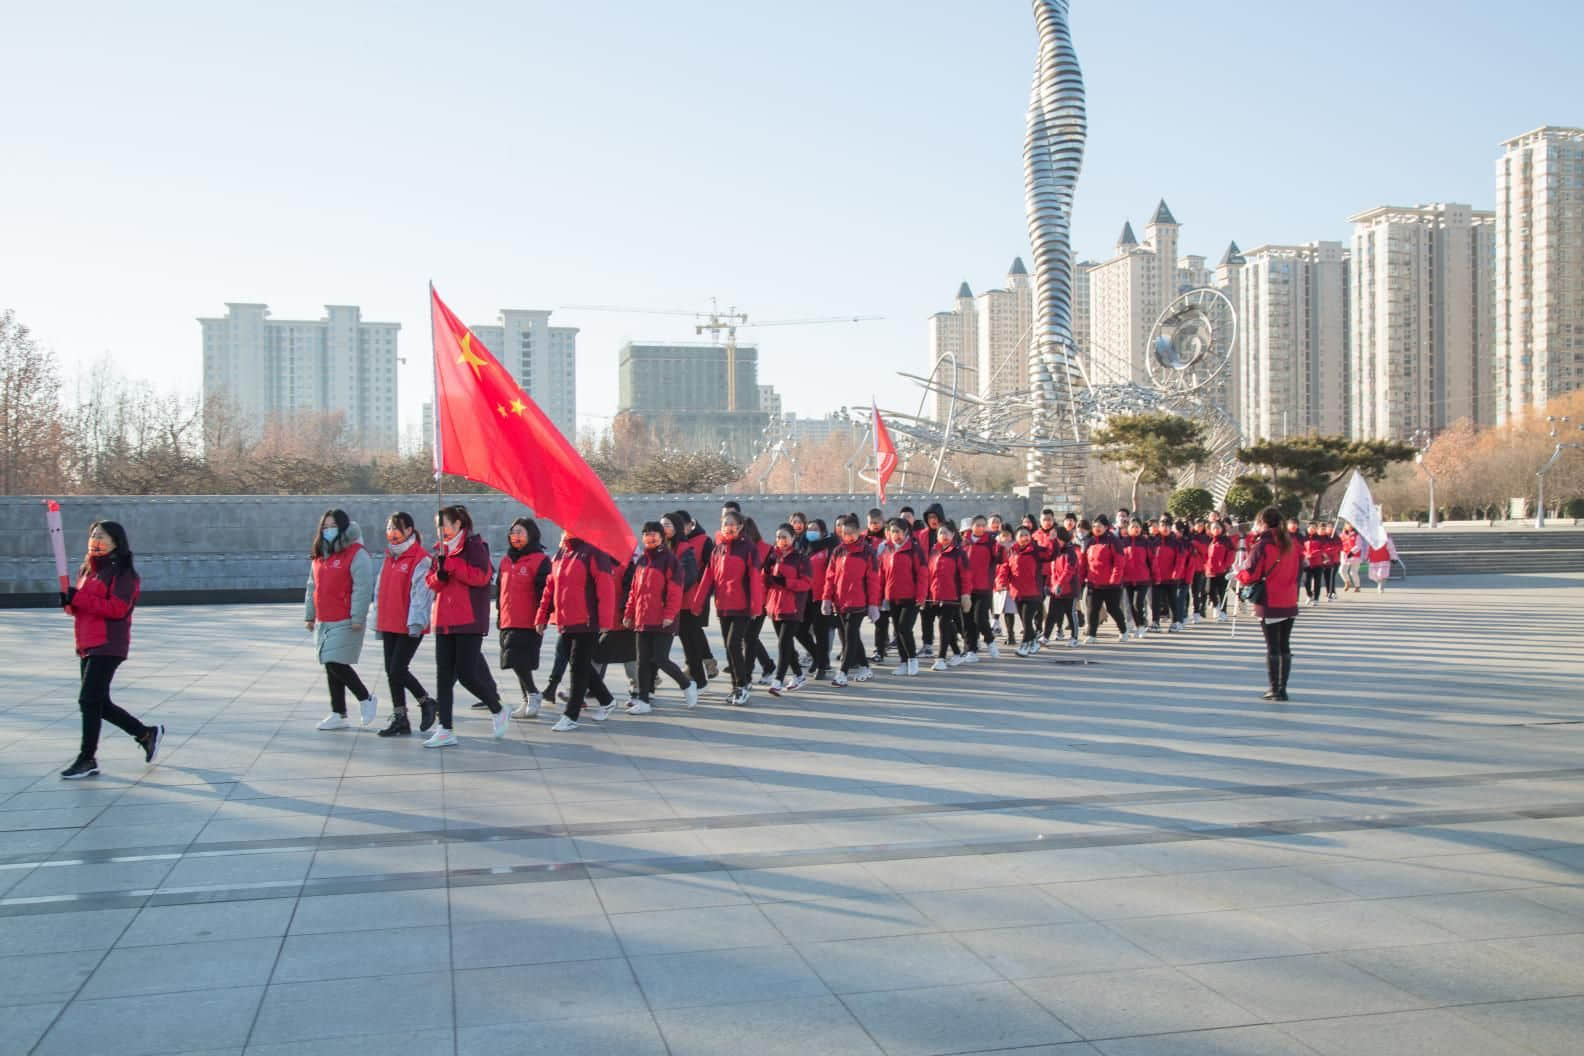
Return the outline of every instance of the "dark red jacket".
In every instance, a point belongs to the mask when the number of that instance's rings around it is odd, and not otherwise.
[[[806,553],[810,563],[811,584],[806,603],[817,610],[824,596],[827,566],[832,548],[830,536],[809,544]]]
[[[377,633],[407,636],[410,624],[414,574],[420,563],[431,559],[429,553],[414,539],[406,550],[399,554],[389,550],[381,566],[376,587],[377,603],[375,629]],[[421,620],[426,632],[430,614],[426,610]],[[427,584],[427,570],[424,577]]]
[[[611,627],[618,621],[617,602],[618,583],[614,577],[615,565],[609,556],[586,542],[576,540],[562,546],[553,559],[549,578],[541,600],[536,625],[543,626],[553,622],[562,634],[597,632]]]
[[[881,600],[880,576],[877,558],[865,539],[859,538],[851,544],[839,543],[831,549],[827,564],[822,600],[831,602],[836,612],[845,613],[861,611],[878,606]]]
[[[1300,547],[1295,540],[1284,555],[1269,541],[1262,538],[1253,542],[1247,568],[1237,574],[1239,583],[1247,585],[1263,578],[1265,582],[1266,595],[1264,603],[1255,606],[1256,617],[1261,619],[1294,617],[1298,614]]]
[[[1327,562],[1326,555],[1327,545],[1325,540],[1318,535],[1310,535],[1303,544],[1303,563],[1305,568],[1323,568]]]
[[[882,597],[887,601],[920,602],[924,593],[927,571],[927,562],[915,540],[910,537],[904,541],[901,549],[895,549],[889,546],[881,553],[880,562]]]
[[[89,568],[81,573],[76,584],[77,591],[66,611],[74,618],[74,634],[77,654],[81,657],[94,656],[127,657],[129,650],[132,613],[140,593],[140,579],[135,572],[117,572],[114,562],[106,557],[89,559]]]
[[[1174,584],[1182,581],[1181,570],[1186,566],[1191,552],[1182,539],[1173,534],[1158,536],[1153,552],[1152,577],[1156,584]]]
[[[1135,536],[1130,535],[1123,537],[1123,583],[1127,585],[1148,584],[1152,581],[1151,564],[1151,549],[1144,535]]]
[[[526,629],[536,627],[538,612],[550,572],[550,557],[541,547],[524,553],[514,559],[509,553],[501,558],[497,578],[497,627],[504,629]]]
[[[996,580],[997,548],[995,537],[987,532],[980,536],[974,536],[971,531],[960,537],[959,544],[968,557],[971,576],[971,592],[980,593],[988,593],[994,589]]]
[[[1226,575],[1233,564],[1236,554],[1236,547],[1225,534],[1219,537],[1212,536],[1205,568],[1206,574],[1212,577]]]
[[[1209,534],[1191,533],[1186,537],[1191,549],[1191,558],[1189,574],[1186,578],[1191,581],[1195,574],[1203,574],[1207,564],[1210,541]]]
[[[1005,557],[997,572],[996,589],[1009,591],[1014,600],[1038,600],[1042,592],[1041,569],[1045,566],[1039,550],[1031,540],[1028,544],[1015,543]]]
[[[448,577],[443,582],[439,579],[440,553],[445,553],[445,544],[438,547],[426,581],[435,595],[431,624],[437,634],[484,634],[488,630],[490,607],[489,585],[492,577],[493,568],[487,543],[478,534],[467,532],[459,551],[446,557],[443,566]]]
[[[1123,547],[1114,532],[1108,530],[1104,535],[1094,535],[1084,551],[1088,582],[1099,590],[1119,586],[1123,583]]]
[[[938,549],[930,556],[928,570],[928,600],[942,604],[959,603],[962,595],[971,593],[970,571],[968,558],[960,546],[955,542],[948,547]]]
[[[718,540],[712,549],[710,559],[700,580],[699,586],[707,597],[713,592],[717,612],[722,616],[739,615],[757,616],[764,611],[764,584],[758,547],[740,536],[732,540]]]
[[[1072,543],[1062,544],[1058,543],[1058,547],[1046,567],[1047,582],[1052,596],[1062,598],[1074,596],[1085,581],[1086,567],[1083,553]]]
[[[775,622],[802,619],[807,598],[813,584],[812,567],[808,555],[794,548],[783,551],[774,547],[763,563],[766,591],[765,612]],[[772,577],[782,577],[783,583],[772,582]]]
[[[675,623],[679,616],[682,602],[682,577],[680,565],[675,555],[664,544],[654,549],[647,549],[634,560],[622,621],[638,631],[656,631],[675,630]]]
[[[709,598],[708,591],[701,589],[703,574],[708,565],[710,556],[714,545],[708,534],[695,526],[692,532],[682,539],[677,546],[679,560],[682,550],[690,551],[698,576],[684,600],[685,607],[695,616],[701,616],[705,612]]]

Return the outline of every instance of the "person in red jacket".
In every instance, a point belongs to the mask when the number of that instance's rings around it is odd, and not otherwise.
[[[1226,533],[1225,525],[1218,519],[1209,524],[1210,542],[1206,558],[1205,570],[1208,581],[1209,602],[1213,613],[1213,619],[1219,622],[1226,619],[1225,606],[1228,575],[1232,567],[1236,554],[1236,546]]]
[[[1325,547],[1324,586],[1328,603],[1336,600],[1337,575],[1341,562],[1342,547],[1333,523],[1321,524],[1319,531]]]
[[[807,683],[797,653],[797,632],[802,619],[806,598],[813,585],[812,569],[807,555],[797,549],[795,528],[789,523],[783,523],[775,529],[775,544],[762,563],[766,591],[765,614],[772,622],[778,645],[777,667],[768,693],[778,697],[784,692],[793,692]]]
[[[1314,607],[1318,605],[1323,586],[1326,561],[1326,545],[1319,532],[1318,522],[1310,522],[1302,544],[1303,583],[1309,606]]]
[[[938,545],[938,530],[940,525],[948,522],[943,506],[937,502],[926,507],[922,524],[915,522],[913,528],[915,541],[926,561]],[[934,606],[924,605],[920,613],[921,643],[919,657],[928,658],[934,656],[936,612]]]
[[[455,685],[458,681],[488,707],[492,717],[492,735],[498,740],[506,735],[509,723],[494,679],[482,655],[482,643],[489,624],[491,578],[494,572],[487,543],[473,529],[473,522],[466,508],[460,504],[444,507],[436,517],[440,540],[427,581],[435,596],[432,623],[435,633],[438,722],[425,747],[437,748],[455,745],[453,706]]]
[[[687,708],[697,703],[697,690],[668,657],[682,608],[683,582],[682,570],[675,554],[666,544],[663,523],[654,521],[643,524],[641,535],[643,550],[633,561],[622,625],[636,634],[637,693],[627,709],[628,714],[640,715],[652,712],[652,698],[658,673],[663,669],[684,690]]]
[[[692,699],[707,686],[709,676],[706,665],[708,646],[705,634],[706,624],[693,609],[692,597],[702,574],[702,564],[698,558],[698,548],[688,535],[686,513],[680,510],[664,515],[660,521],[667,546],[677,560],[682,587],[682,603],[677,622],[676,635],[683,651],[685,669],[689,675]]]
[[[1348,523],[1339,537],[1341,547],[1340,566],[1343,591],[1359,592],[1362,584],[1361,566],[1363,558],[1363,547],[1361,537],[1352,525]]]
[[[889,609],[896,636],[900,664],[894,671],[900,675],[918,675],[918,655],[914,629],[925,584],[927,565],[922,553],[904,521],[897,517],[888,523],[888,544],[880,558],[881,597]]]
[[[1152,576],[1150,564],[1151,552],[1142,522],[1130,518],[1122,538],[1123,548],[1123,585],[1126,603],[1125,611],[1130,617],[1134,638],[1144,638],[1149,621],[1148,604],[1152,586]]]
[[[552,728],[552,732],[566,732],[577,729],[587,695],[592,692],[598,704],[589,711],[593,721],[605,722],[614,709],[613,697],[594,667],[594,657],[601,631],[619,622],[616,597],[615,562],[604,552],[564,531],[541,601],[535,624],[542,635],[553,620],[561,637],[569,641],[570,692],[561,718]]]
[[[680,552],[684,549],[690,551],[698,574],[684,599],[683,614],[678,618],[685,649],[689,640],[693,641],[701,662],[704,679],[694,676],[694,681],[702,688],[710,678],[718,677],[718,665],[714,657],[707,637],[708,619],[708,594],[699,591],[697,584],[709,562],[714,543],[707,531],[693,519],[687,511],[678,509],[672,516],[676,530],[681,537],[675,548],[686,568],[686,560]]]
[[[756,664],[761,672],[756,684],[768,687],[773,680],[774,664],[760,636],[767,618],[762,606],[763,596],[761,592],[761,605],[751,616],[748,631],[748,645],[750,653],[750,671]],[[756,562],[761,569],[772,548],[771,544],[763,538],[755,520],[751,517],[744,518],[741,536],[754,546]]]
[[[993,605],[1003,624],[1001,633],[1009,644],[1019,641],[1018,628],[1018,610],[1015,602],[1006,590],[998,588],[994,597]],[[1000,564],[1005,562],[1015,543],[1015,532],[1004,520],[996,531],[997,537],[998,575]],[[999,519],[992,517],[992,523]]]
[[[1197,623],[1204,618],[1208,583],[1205,569],[1210,541],[1206,521],[1201,518],[1193,522],[1185,537],[1190,549],[1190,572],[1187,577],[1191,595],[1190,623]]]
[[[991,616],[991,604],[997,572],[998,557],[996,539],[989,530],[987,517],[977,514],[972,520],[970,531],[962,539],[962,547],[969,561],[971,608],[964,617],[967,654],[976,658],[982,642],[990,659],[1000,658]]]
[[[1031,533],[1026,527],[1020,526],[1014,538],[1014,543],[997,570],[996,589],[1006,591],[1012,600],[1022,624],[1022,639],[1016,650],[1018,656],[1030,656],[1038,644],[1040,611],[1043,588],[1040,578],[1041,569],[1045,566]]]
[[[365,687],[355,669],[362,650],[369,609],[374,596],[371,560],[362,544],[361,528],[341,509],[330,509],[323,514],[311,548],[312,557],[305,595],[304,615],[307,628],[315,633],[316,657],[325,668],[332,710],[317,724],[320,731],[338,730],[348,728],[346,694],[349,689],[359,702],[359,725],[370,726],[377,714],[378,703],[373,693]]]
[[[827,565],[831,551],[838,541],[827,533],[827,526],[822,519],[815,518],[807,522],[804,537],[811,570],[811,587],[805,602],[804,617],[798,631],[798,641],[809,654],[813,679],[826,681],[830,676],[830,652],[834,621],[822,611]]]
[[[1091,644],[1096,640],[1102,606],[1116,623],[1121,641],[1128,640],[1128,629],[1122,607],[1122,585],[1124,573],[1124,552],[1122,543],[1111,530],[1109,518],[1102,513],[1094,519],[1091,536],[1085,550],[1085,556],[1089,594],[1086,641]]]
[[[837,689],[848,685],[849,680],[864,682],[872,677],[862,639],[862,623],[866,617],[872,620],[878,616],[881,597],[880,578],[877,558],[861,534],[857,516],[847,513],[836,520],[839,544],[832,548],[826,567],[822,601],[822,613],[836,619],[843,646],[840,669],[831,681]]]
[[[1087,573],[1085,556],[1073,540],[1072,532],[1063,525],[1055,531],[1055,547],[1046,566],[1046,581],[1048,596],[1048,612],[1055,612],[1054,641],[1063,638],[1062,625],[1065,620],[1070,634],[1068,647],[1078,647],[1080,639],[1078,600],[1084,588]],[[1032,653],[1038,653],[1041,643],[1036,641]]]
[[[761,571],[761,558],[756,547],[741,536],[744,520],[740,513],[728,510],[722,514],[720,532],[700,582],[705,598],[713,594],[718,617],[724,629],[728,668],[731,674],[732,690],[728,702],[739,707],[748,703],[752,681],[753,660],[748,639],[749,628],[754,616],[763,612],[764,586]]]
[[[437,705],[411,670],[411,663],[428,629],[432,598],[426,579],[432,563],[410,514],[399,511],[389,515],[385,527],[386,553],[380,569],[370,621],[383,646],[384,667],[391,696],[392,716],[389,725],[377,733],[382,737],[411,735],[412,730],[406,707],[406,695],[410,691],[421,707],[421,728],[425,733],[435,720]]]
[[[132,615],[140,592],[140,581],[125,530],[115,521],[96,521],[90,528],[85,557],[79,569],[76,584],[60,594],[61,609],[73,618],[76,651],[79,658],[81,730],[80,750],[75,761],[59,774],[65,780],[75,780],[98,775],[96,756],[102,724],[106,720],[133,738],[144,751],[146,765],[155,762],[166,729],[162,725],[149,726],[111,701],[110,688],[116,670],[129,654]]]
[[[1291,668],[1291,635],[1298,611],[1301,546],[1285,528],[1280,511],[1274,507],[1268,507],[1259,514],[1256,526],[1258,535],[1250,548],[1247,567],[1236,574],[1242,585],[1262,584],[1263,598],[1254,602],[1255,614],[1260,621],[1266,645],[1267,667],[1270,685],[1262,699],[1284,701],[1288,699],[1287,686]]]
[[[938,546],[929,557],[927,579],[927,602],[936,613],[939,647],[932,670],[943,671],[970,661],[959,638],[962,618],[971,608],[971,574],[968,558],[959,544],[957,530],[948,522],[942,522],[937,534]]]
[[[521,702],[510,716],[525,719],[538,717],[543,700],[533,676],[539,665],[543,639],[537,628],[537,614],[550,570],[550,560],[542,543],[540,530],[533,518],[519,517],[512,523],[507,536],[508,547],[499,564],[496,597],[501,669],[515,673],[521,692]]]

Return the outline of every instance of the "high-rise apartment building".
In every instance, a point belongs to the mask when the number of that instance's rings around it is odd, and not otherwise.
[[[304,413],[336,413],[344,415],[348,439],[359,451],[394,454],[398,449],[397,340],[400,324],[363,321],[358,306],[327,305],[325,318],[317,320],[272,320],[267,304],[227,303],[225,317],[199,319],[202,332],[204,398],[228,397],[249,434],[256,438],[270,421]]]
[[[1522,417],[1527,410],[1584,385],[1584,128],[1547,127],[1539,128],[1506,141],[1496,171],[1494,314],[1497,420],[1506,421]]]
[[[1097,385],[1148,381],[1143,356],[1149,332],[1160,311],[1161,265],[1152,248],[1139,243],[1130,223],[1125,223],[1117,243],[1114,257],[1091,268],[1088,273],[1090,288],[1090,316],[1088,341],[1080,340],[1089,379]]]
[[[757,383],[757,346],[740,344],[736,346],[735,373],[737,392],[736,409],[729,411],[726,347],[719,344],[661,342],[631,342],[623,345],[618,354],[618,414],[635,414],[685,450],[722,452],[742,464],[752,459],[763,442],[770,416],[760,405],[761,393],[768,387]]]
[[[1351,435],[1357,438],[1407,440],[1420,429],[1435,433],[1461,418],[1489,425],[1495,418],[1495,365],[1492,324],[1494,245],[1494,214],[1458,204],[1437,204],[1414,207],[1380,207],[1352,216],[1349,414]]]
[[[1031,281],[1021,258],[1015,258],[1009,269],[1006,286],[981,293],[975,300],[977,369],[977,392],[981,399],[993,399],[1026,390],[1029,385],[1029,350],[1033,327],[1033,301]]]
[[[1243,254],[1244,265],[1236,269],[1239,283],[1237,302],[1241,316],[1236,352],[1239,414],[1245,436],[1275,440],[1312,433],[1339,434],[1347,432],[1348,265],[1346,252],[1339,242],[1315,242],[1297,246],[1265,245]]]
[[[933,314],[929,322],[930,344],[930,371],[940,362],[942,371],[936,378],[942,388],[950,389],[953,378],[951,363],[955,362],[955,377],[957,390],[966,393],[978,393],[978,326],[976,303],[969,284],[965,281],[960,284],[953,310]],[[945,420],[951,397],[937,393],[936,398],[936,419]],[[951,359],[941,364],[942,357],[949,355]]]
[[[576,441],[576,327],[550,326],[550,310],[501,309],[498,324],[469,326],[473,333],[512,374],[520,386],[567,439]]]

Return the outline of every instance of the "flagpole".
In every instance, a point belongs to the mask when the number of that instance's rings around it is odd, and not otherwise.
[[[431,359],[433,390],[432,403],[432,444],[434,477],[436,494],[437,512],[444,507],[443,496],[443,453],[441,443],[441,426],[440,419],[441,407],[438,377],[438,354],[434,344],[434,290],[431,278],[429,282],[430,301],[429,308],[431,327]]]

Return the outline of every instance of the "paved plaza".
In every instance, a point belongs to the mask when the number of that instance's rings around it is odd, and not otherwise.
[[[96,780],[60,782],[79,737],[70,622],[56,611],[0,611],[0,1054],[585,1054],[1165,1056],[1169,1054],[1578,1054],[1584,1040],[1584,576],[1494,576],[1396,581],[1385,595],[1355,594],[1299,617],[1290,704],[1260,702],[1264,662],[1257,626],[1205,625],[1140,644],[1101,644],[839,690],[825,686],[729,709],[714,691],[691,713],[668,686],[651,713],[552,735],[549,719],[514,723],[506,741],[490,741],[484,712],[460,710],[459,747],[435,751],[366,730],[316,732],[327,698],[297,606],[149,608],[139,612],[115,699],[170,732],[160,765],[146,769],[133,742],[107,726]],[[379,647],[370,640],[360,670],[376,685]],[[414,668],[432,682],[428,646]]]

